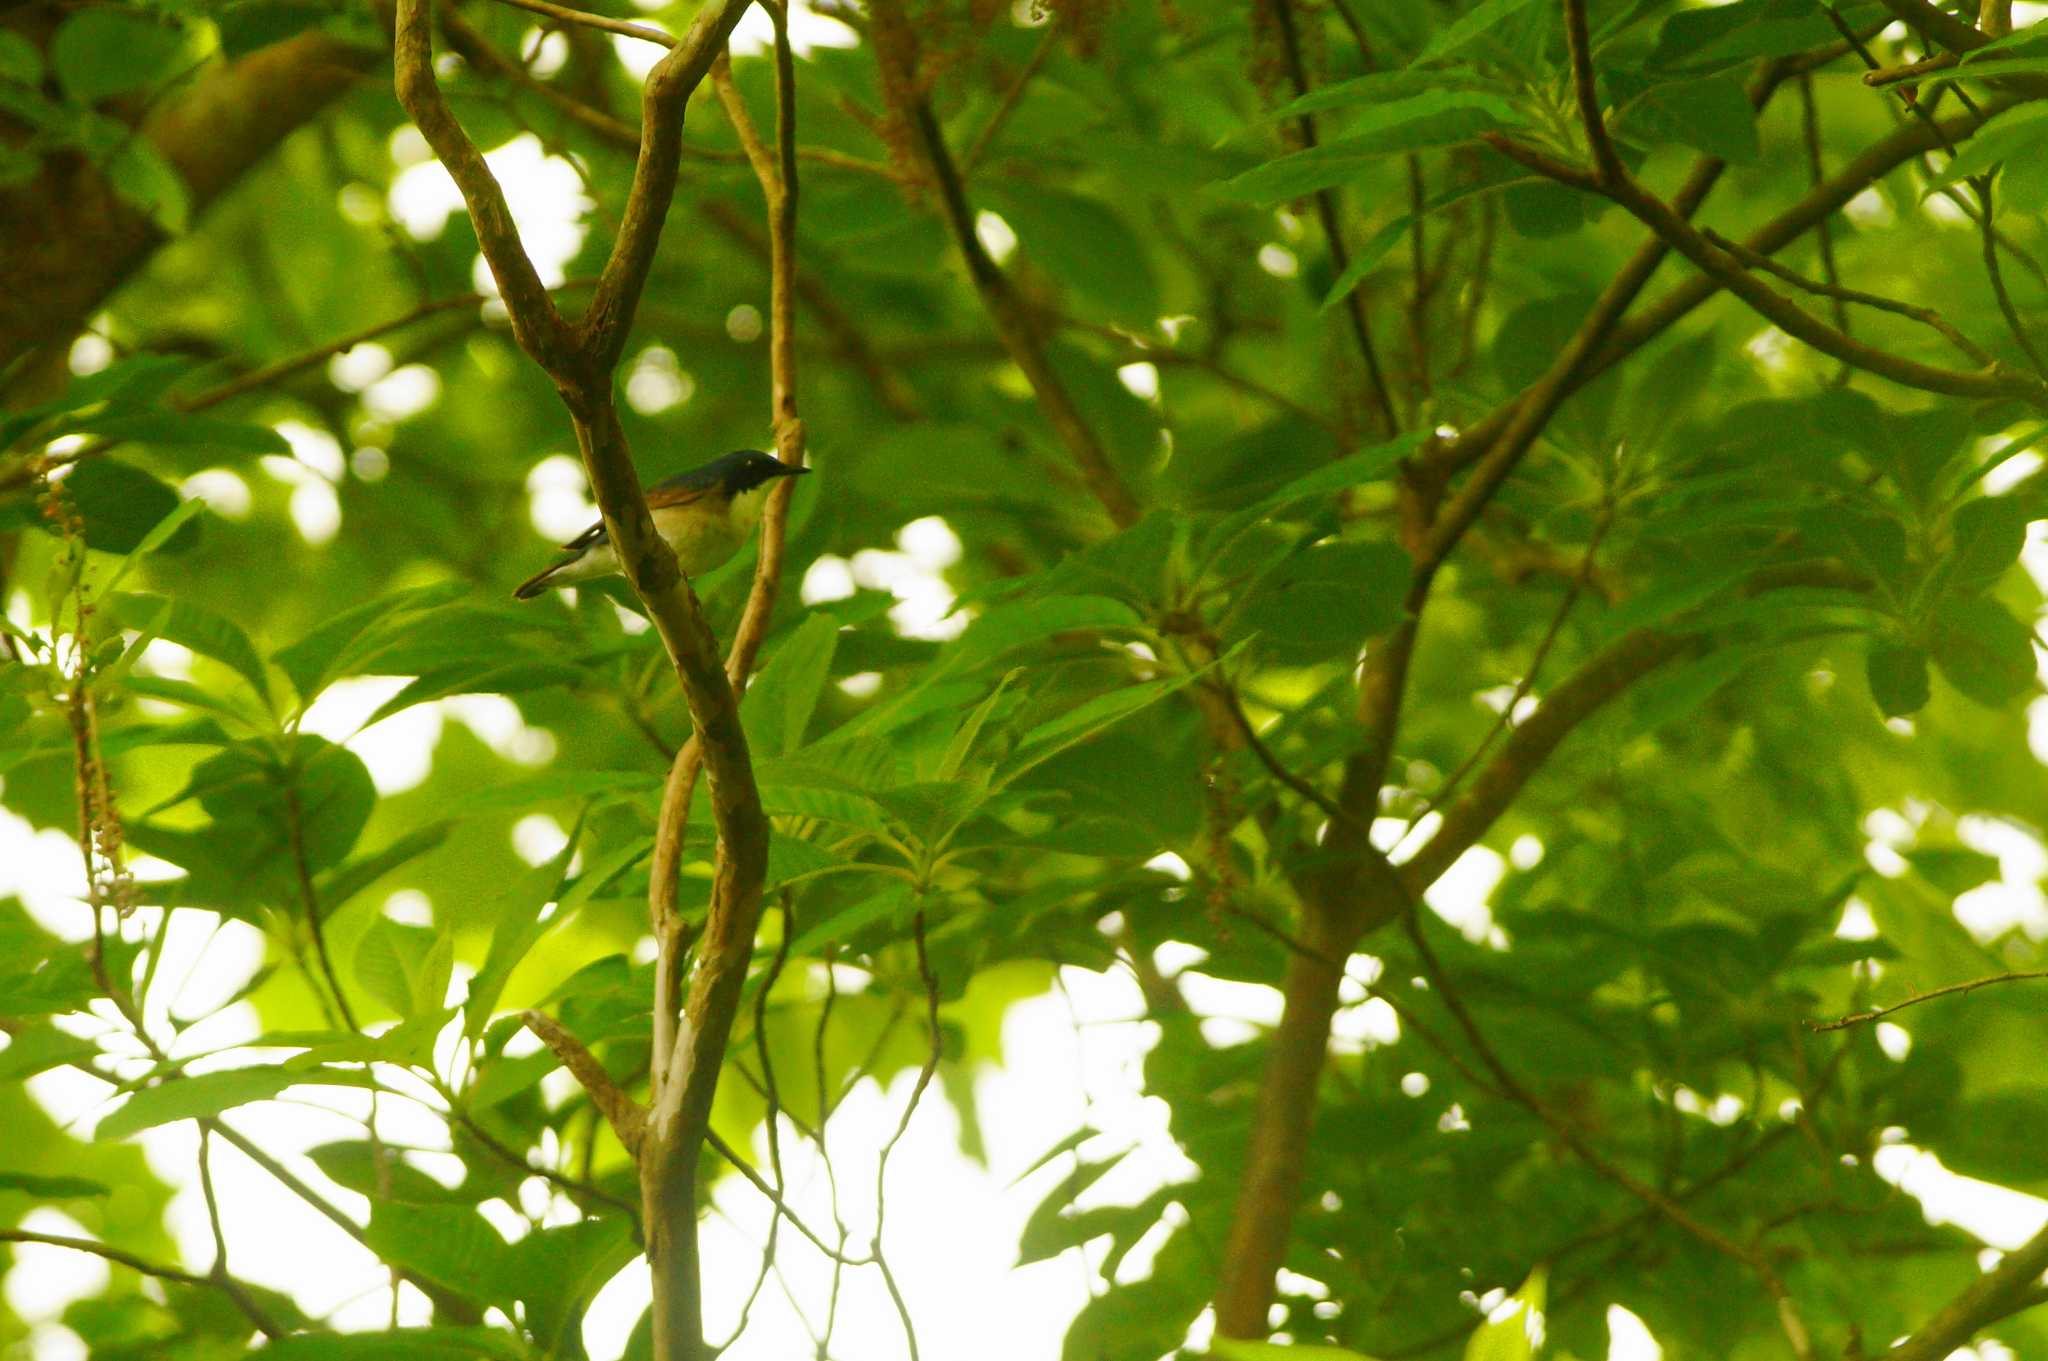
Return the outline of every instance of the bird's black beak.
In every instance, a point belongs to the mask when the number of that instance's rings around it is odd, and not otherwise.
[[[812,470],[808,466],[796,465],[791,465],[783,463],[775,475],[788,477],[809,474]]]

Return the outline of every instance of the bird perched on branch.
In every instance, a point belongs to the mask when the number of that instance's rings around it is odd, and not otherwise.
[[[714,569],[732,557],[759,523],[769,491],[776,480],[809,472],[759,450],[735,451],[649,487],[646,498],[656,531],[675,553],[684,576],[695,577]],[[618,556],[601,521],[562,546],[568,556],[519,585],[513,595],[528,600],[551,588],[570,585],[621,572]]]

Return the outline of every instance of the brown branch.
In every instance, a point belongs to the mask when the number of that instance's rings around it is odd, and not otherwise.
[[[1488,134],[1485,140],[1519,163],[1561,183],[1606,196],[1638,218],[1718,284],[1782,330],[1827,355],[1907,387],[1949,395],[1985,399],[2016,398],[2048,410],[2048,382],[1995,364],[1973,371],[1940,369],[1857,341],[1810,314],[1757,280],[1735,257],[1719,249],[1662,201],[1627,176],[1609,183],[1503,136]]]
[[[1971,179],[1979,201],[1978,221],[1983,265],[2000,312],[2014,340],[2037,374],[2048,382],[2048,362],[2037,347],[2012,300],[1998,257],[1998,234],[1994,224],[1993,180],[1989,174]]]
[[[1862,78],[1865,85],[1880,88],[1894,84],[1915,81],[1924,76],[1956,65],[1959,59],[1954,53],[1941,53],[1899,67],[1870,69]]]
[[[1419,921],[1412,914],[1404,923],[1429,981],[1482,1063],[1509,1098],[1535,1116],[1588,1167],[1708,1247],[1751,1269],[1772,1301],[1792,1349],[1799,1361],[1811,1361],[1815,1354],[1811,1338],[1784,1283],[1761,1249],[1745,1246],[1699,1218],[1666,1192],[1645,1182],[1611,1159],[1588,1139],[1580,1129],[1539,1098],[1508,1069],[1490,1045],[1427,941]]]
[[[211,1132],[203,1128],[200,1132],[199,1153],[200,1180],[216,1257],[206,1279],[227,1294],[236,1307],[267,1337],[274,1340],[284,1336],[288,1330],[276,1322],[256,1300],[247,1286],[230,1273],[228,1262],[228,1248],[211,1171]]]
[[[2048,1227],[2025,1244],[2004,1256],[1997,1266],[1976,1279],[1904,1341],[1882,1355],[1881,1361],[1941,1361],[1980,1329],[2014,1313],[2048,1301],[2040,1287],[2041,1276],[2048,1270]]]
[[[1815,1032],[1832,1031],[1878,1020],[1893,1013],[1937,998],[1966,994],[1986,986],[2006,982],[2048,979],[2048,971],[2014,971],[1983,977],[1914,994],[1899,1002],[1872,1010],[1846,1015],[1830,1021],[1806,1021],[1806,1029]]]
[[[99,176],[80,176],[66,158],[51,158],[35,180],[0,192],[0,370],[33,348],[64,342],[168,238]],[[195,216],[245,175],[293,130],[317,118],[379,62],[376,51],[317,34],[303,34],[229,62],[210,66],[175,96],[153,107],[138,129],[142,138],[159,153],[185,187]]]
[[[664,30],[598,15],[552,3],[548,0],[497,0],[503,4],[565,23],[643,40],[668,48],[676,46],[677,39]]]
[[[264,1312],[242,1284],[217,1271],[204,1275],[150,1260],[122,1249],[90,1239],[11,1228],[0,1228],[0,1242],[49,1246],[90,1254],[148,1276],[190,1286],[220,1289],[264,1336],[276,1340],[287,1332]]]
[[[1811,280],[1770,257],[1723,236],[1711,229],[1702,229],[1702,236],[1746,267],[1764,271],[1805,292],[1834,300],[1838,305],[1855,304],[1905,317],[1934,329],[1968,358],[1980,365],[1989,366],[1995,362],[1992,355],[1949,322],[1935,309],[1827,282]]]
[[[523,247],[500,186],[479,151],[450,111],[434,75],[430,28],[432,0],[398,0],[394,34],[395,86],[398,98],[437,157],[455,181],[471,213],[482,252],[505,302],[514,334],[522,348],[553,377],[567,370],[572,353],[572,336]]]
[[[984,126],[961,159],[960,168],[962,176],[971,177],[1020,103],[1024,94],[1055,49],[1062,27],[1056,14],[1028,61],[1008,87]]]
[[[637,1155],[643,1138],[647,1113],[615,1083],[601,1063],[576,1036],[548,1015],[536,1009],[520,1012],[521,1023],[546,1045],[559,1061],[571,1072],[627,1150]]]
[[[798,181],[795,148],[794,67],[782,11],[771,9],[777,32],[777,143],[771,157],[730,81],[719,81],[718,92],[759,180],[769,213],[771,405],[778,456],[793,466],[805,466],[804,430],[796,409],[795,294],[797,270],[795,252]],[[673,995],[680,959],[682,923],[676,912],[677,870],[703,754],[695,734],[677,754],[666,781],[653,858],[649,908],[660,954],[657,960],[656,1055],[672,1055]],[[793,483],[785,478],[772,489],[764,510],[754,580],[723,666],[736,703],[745,691],[778,598],[784,563],[787,517]],[[654,1076],[658,1093],[670,1078],[659,1063]]]
[[[1967,114],[1904,124],[1843,165],[1835,174],[1744,239],[1745,247],[1768,255],[1783,248],[1843,207],[1851,199],[1900,165],[1937,147],[1965,140],[1979,128],[1979,120]],[[1567,394],[1595,380],[1721,291],[1720,280],[1701,274],[1676,287],[1638,315],[1617,324],[1606,342],[1568,382]],[[1535,385],[1466,427],[1427,460],[1434,468],[1454,470],[1468,465],[1483,456]],[[1633,275],[1643,263],[1660,263],[1669,247],[1655,235],[1627,267]],[[1718,176],[1723,163],[1703,157],[1686,183],[1689,188]],[[1987,118],[2022,101],[2010,97],[1986,105]],[[1673,208],[1685,213],[1688,195],[1683,190],[1673,198]]]
[[[1391,437],[1401,428],[1376,350],[1362,286],[1348,291],[1344,301],[1348,320],[1367,373],[1370,394],[1385,436]],[[1274,0],[1272,10],[1281,38],[1288,74],[1297,98],[1304,97],[1311,91],[1302,55],[1291,0]],[[1314,194],[1317,212],[1331,260],[1333,277],[1342,277],[1348,270],[1350,257],[1339,222],[1334,190],[1325,187]],[[1314,116],[1303,113],[1296,122],[1305,150],[1319,145]]]
[[[882,1252],[886,1177],[890,1157],[906,1133],[919,1104],[934,1077],[942,1055],[938,985],[929,960],[926,939],[926,915],[921,906],[914,916],[913,935],[917,968],[926,1003],[927,1052],[895,1130],[879,1152],[876,1171],[875,1198],[875,1229],[870,1255],[880,1271],[903,1328],[910,1361],[919,1361],[919,1347],[907,1305]]]
[[[1564,23],[1574,96],[1581,124],[1598,175],[1605,182],[1617,181],[1627,174],[1608,135],[1599,99],[1588,31],[1585,0],[1563,0]]]
[[[1410,897],[1418,896],[1487,831],[1568,734],[1644,675],[1699,645],[1696,640],[1638,629],[1595,656],[1552,690],[1528,721],[1515,728],[1497,756],[1482,769],[1464,795],[1446,809],[1439,829],[1397,871]]]
[[[1809,188],[1825,180],[1824,142],[1813,78],[1810,72],[1799,76],[1798,85],[1800,95],[1802,140],[1808,162]],[[1842,288],[1831,220],[1824,219],[1817,225],[1816,238],[1823,277],[1828,288]],[[1837,297],[1833,299],[1832,315],[1835,326],[1845,334],[1849,333],[1850,325],[1846,299]],[[1845,368],[1837,375],[1838,381],[1846,381],[1847,373]]]
[[[219,1136],[359,1245],[372,1252],[366,1230],[275,1158],[237,1130],[216,1119],[203,1119],[199,1122],[202,1131]],[[481,1321],[482,1312],[471,1300],[408,1269],[400,1271],[399,1277],[422,1291],[433,1303],[436,1309],[457,1323],[474,1324]]]
[[[892,115],[904,129],[915,175],[935,203],[1005,351],[1027,378],[1045,418],[1075,464],[1086,486],[1117,526],[1135,524],[1142,510],[1108,452],[1051,364],[1029,310],[978,238],[975,216],[942,131],[919,82],[917,33],[900,0],[878,0],[870,7],[871,30],[884,95]]]
[[[1968,52],[1987,45],[1992,39],[1970,24],[1949,14],[1926,0],[1881,0],[1885,7],[1897,18],[1956,52]]]
[[[605,1205],[617,1210],[627,1217],[637,1241],[642,1235],[638,1206],[608,1192],[591,1182],[573,1177],[545,1164],[529,1160],[499,1139],[467,1113],[452,1109],[451,1114],[467,1133],[489,1152],[508,1165],[539,1177],[557,1187],[581,1209],[589,1212],[589,1203]]]
[[[1421,823],[1430,813],[1442,807],[1481,761],[1497,739],[1513,725],[1515,712],[1529,693],[1562,632],[1563,627],[1594,575],[1599,548],[1611,524],[1611,510],[1603,503],[1579,565],[1514,688],[1491,726],[1463,761],[1443,781],[1411,822],[1411,828]]]
[[[684,37],[651,70],[645,83],[639,153],[621,224],[587,312],[573,327],[557,314],[515,232],[492,172],[449,111],[436,83],[431,52],[431,0],[397,0],[395,41],[397,94],[463,194],[522,347],[553,379],[570,415],[598,504],[627,581],[647,610],[680,681],[712,786],[718,850],[702,947],[683,1008],[685,1023],[650,1059],[657,1089],[637,1149],[648,1260],[653,1278],[653,1349],[660,1361],[679,1361],[704,1355],[701,1288],[696,1257],[696,1163],[752,950],[769,837],[731,682],[719,661],[717,645],[673,553],[655,532],[614,401],[613,375],[649,272],[677,181],[685,107],[751,0],[723,0],[702,9]],[[668,1018],[680,939],[669,933],[656,941],[668,960],[655,999],[656,1016]]]

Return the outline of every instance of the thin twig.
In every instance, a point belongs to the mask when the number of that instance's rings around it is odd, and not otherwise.
[[[1370,395],[1384,435],[1392,437],[1401,427],[1376,349],[1362,286],[1347,291],[1344,302],[1353,335],[1366,369]],[[1291,0],[1274,0],[1271,11],[1278,27],[1289,77],[1297,98],[1308,96],[1310,89]],[[1334,190],[1325,187],[1314,194],[1316,209],[1331,260],[1333,276],[1341,278],[1349,269],[1350,257],[1340,225]],[[1319,144],[1314,115],[1302,114],[1296,121],[1304,149],[1313,149]]]
[[[1029,59],[1006,90],[989,119],[961,158],[960,171],[963,176],[971,177],[1019,104],[1028,87],[1055,49],[1061,26],[1056,15]]]
[[[1979,201],[1979,224],[1984,268],[1999,309],[2013,338],[2038,375],[2048,382],[2048,363],[2030,335],[2010,295],[1998,257],[1998,239],[1994,224],[1993,180],[1989,174],[1971,180]]]
[[[648,26],[615,19],[552,3],[548,0],[497,0],[501,3],[561,22],[643,40],[671,49],[676,46],[677,39],[666,31]]]
[[[1992,355],[1949,322],[1935,309],[1835,284],[1809,279],[1769,256],[1753,250],[1710,229],[1702,229],[1702,236],[1746,266],[1769,273],[1804,292],[1834,300],[1838,308],[1852,303],[1908,318],[1934,329],[1969,359],[1987,367],[1996,361]]]
[[[89,1239],[0,1226],[0,1242],[51,1246],[89,1254],[155,1278],[191,1286],[221,1289],[260,1332],[274,1340],[285,1336],[286,1331],[260,1309],[242,1286],[217,1273],[199,1274],[166,1264],[155,1262],[120,1248]]]
[[[1463,761],[1442,782],[1403,832],[1402,841],[1432,812],[1442,807],[1489,751],[1499,736],[1513,725],[1516,710],[1528,696],[1573,609],[1581,599],[1595,571],[1598,551],[1612,521],[1608,506],[1602,505],[1589,538],[1580,564],[1512,692],[1485,734]],[[1389,852],[1390,856],[1399,850],[1399,842]]]
[[[2012,971],[1913,994],[1900,1002],[1872,1010],[1846,1015],[1830,1021],[1806,1021],[1806,1029],[1815,1032],[1834,1031],[1877,1020],[1899,1011],[1937,998],[1966,994],[1983,987],[2006,982],[2048,979],[2048,971]]]
[[[541,1040],[584,1089],[595,1107],[605,1118],[624,1147],[637,1154],[644,1138],[647,1113],[615,1083],[601,1063],[578,1038],[546,1013],[529,1009],[519,1014],[522,1024]]]
[[[906,1133],[917,1108],[936,1071],[942,1052],[938,985],[930,965],[926,941],[926,914],[920,905],[913,921],[913,936],[919,976],[925,994],[928,1043],[926,1056],[894,1132],[883,1146],[877,1160],[875,1196],[876,1213],[873,1243],[870,1251],[898,1313],[905,1336],[910,1361],[919,1361],[919,1348],[912,1319],[903,1296],[884,1257],[882,1247],[887,1167],[892,1153]]]
[[[1809,1333],[1782,1279],[1762,1251],[1744,1245],[1701,1220],[1669,1194],[1641,1180],[1593,1145],[1579,1128],[1540,1099],[1509,1070],[1486,1039],[1429,944],[1420,922],[1412,915],[1404,919],[1404,927],[1416,949],[1426,977],[1483,1064],[1510,1099],[1525,1108],[1594,1171],[1706,1245],[1750,1269],[1773,1302],[1793,1352],[1800,1361],[1811,1361],[1815,1354]]]

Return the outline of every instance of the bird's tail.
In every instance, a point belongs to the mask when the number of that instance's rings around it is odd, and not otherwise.
[[[542,594],[553,585],[552,578],[560,571],[576,560],[572,558],[561,562],[555,563],[520,584],[513,593],[515,599],[526,600],[534,598]]]

